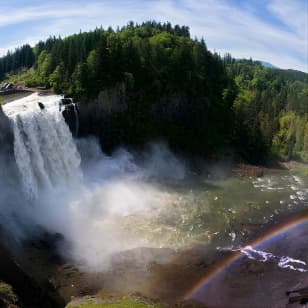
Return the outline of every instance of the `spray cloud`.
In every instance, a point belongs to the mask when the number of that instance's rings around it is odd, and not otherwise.
[[[185,169],[179,160],[175,158],[164,144],[150,145],[148,151],[139,158],[121,148],[110,157],[102,153],[95,139],[81,139],[75,144],[61,114],[58,110],[59,96],[40,97],[36,94],[6,105],[4,111],[11,121],[14,133],[14,154],[17,170],[13,187],[7,184],[1,206],[5,207],[9,199],[10,205],[5,213],[6,218],[11,217],[13,232],[18,239],[21,234],[32,234],[38,226],[52,233],[61,233],[66,241],[61,250],[66,256],[81,265],[97,269],[107,265],[113,253],[140,246],[151,245],[144,236],[126,228],[124,222],[135,216],[146,217],[162,205],[161,190],[155,184],[155,179],[164,178],[182,179],[185,175]],[[45,109],[40,109],[37,102],[43,102]],[[19,190],[22,191],[23,199]]]

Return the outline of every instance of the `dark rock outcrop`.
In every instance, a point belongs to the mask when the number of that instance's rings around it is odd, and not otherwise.
[[[64,105],[64,107],[62,113],[66,122],[69,127],[71,132],[74,137],[78,137],[79,129],[79,109],[77,105],[72,103],[70,104]]]
[[[45,105],[41,102],[38,102],[38,104],[41,110],[45,109]]]
[[[3,153],[13,153],[13,132],[9,118],[5,115],[3,111],[1,105],[0,107],[0,143],[1,147],[0,150],[0,154]]]
[[[79,131],[79,109],[78,105],[74,102],[72,98],[71,98],[66,97],[62,98],[60,103],[59,106],[59,110],[63,115],[66,122],[69,127],[71,132],[74,137],[78,137]]]
[[[0,105],[0,185],[1,187],[0,202],[1,205],[7,199],[8,191],[9,189],[14,190],[18,184],[19,180],[15,161],[14,156],[14,141],[13,128],[11,124],[10,120],[4,113]],[[0,224],[1,222],[1,215],[4,213],[1,210],[0,215]]]
[[[20,266],[14,259],[13,255],[9,252],[7,248],[0,244],[0,280],[10,285],[13,289],[22,303],[21,307],[48,307],[52,308],[57,307],[63,307],[64,303],[57,295],[55,291],[48,281],[44,282],[45,283],[39,285],[34,279],[24,272]]]

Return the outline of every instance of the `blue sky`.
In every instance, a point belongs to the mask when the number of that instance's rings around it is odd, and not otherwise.
[[[166,21],[190,26],[192,37],[204,38],[209,49],[223,54],[229,51],[235,58],[251,58],[266,61],[282,68],[292,68],[308,72],[308,0],[112,0],[89,0],[85,1],[77,0],[51,0],[47,1],[35,0],[11,0],[9,1],[1,1],[0,12],[0,55],[5,54],[7,50],[26,43],[33,45],[40,40],[46,39],[50,35],[59,35],[64,36],[74,33],[93,29],[97,26],[111,27],[121,26],[132,20],[138,22],[149,20]]]

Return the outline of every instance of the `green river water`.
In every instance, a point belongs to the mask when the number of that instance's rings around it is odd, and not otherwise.
[[[240,245],[244,239],[245,233],[255,231],[274,222],[282,215],[284,216],[304,210],[308,205],[308,176],[294,175],[286,171],[277,173],[260,177],[230,177],[218,180],[212,180],[208,178],[200,178],[189,181],[180,182],[170,187],[166,186],[160,190],[158,197],[163,205],[154,210],[148,215],[132,215],[124,219],[123,223],[126,229],[141,235],[144,244],[160,247],[174,247],[178,248],[201,241],[216,242],[221,242]]]

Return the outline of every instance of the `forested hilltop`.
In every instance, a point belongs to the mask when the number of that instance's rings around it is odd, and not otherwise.
[[[292,158],[308,161],[308,95],[307,74],[291,70],[282,70],[263,67],[260,62],[249,60],[235,60],[229,55],[222,57],[209,51],[204,40],[191,39],[188,27],[164,23],[148,22],[138,25],[131,22],[126,26],[117,30],[101,28],[63,38],[50,37],[46,42],[40,42],[32,48],[26,44],[0,59],[0,79],[23,82],[29,86],[44,86],[52,89],[57,93],[65,93],[77,99],[87,112],[87,125],[83,125],[83,134],[96,134],[104,145],[114,147],[121,144],[138,145],[154,139],[164,139],[174,148],[202,156],[210,156],[233,152],[248,161],[258,163],[270,158],[287,160]],[[94,108],[98,103],[97,97],[102,97],[101,105],[117,102],[120,108]],[[109,139],[105,137],[108,131]]]
[[[247,154],[254,160],[258,160],[258,156],[263,157],[278,158],[284,160],[295,159],[297,160],[308,161],[308,74],[299,71],[291,70],[285,70],[263,67],[260,62],[249,60],[233,60],[229,54],[223,58],[228,75],[236,82],[237,94],[233,104],[233,108],[235,115],[235,139],[238,147],[242,149],[242,153]]]

